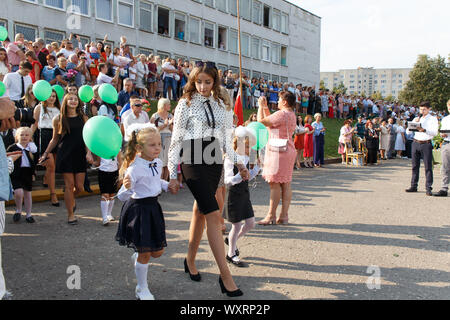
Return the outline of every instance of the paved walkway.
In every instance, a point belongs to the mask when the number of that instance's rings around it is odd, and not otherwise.
[[[290,213],[290,226],[258,226],[238,243],[242,259],[249,263],[249,268],[231,267],[236,282],[244,292],[244,299],[448,299],[450,295],[450,198],[425,197],[423,169],[418,194],[406,194],[404,190],[410,182],[410,161],[398,159],[375,167],[353,168],[335,164],[319,169],[304,169],[295,172],[293,197]],[[52,208],[48,202],[35,205],[34,210],[37,224],[12,223],[13,207],[7,207],[6,233],[2,239],[4,271],[8,288],[13,294],[12,299],[134,299],[135,275],[130,260],[131,250],[118,246],[114,239],[117,223],[102,227],[98,196],[77,199],[77,213],[80,222],[78,226],[67,226],[65,208]],[[183,190],[176,196],[164,194],[160,199],[166,218],[168,247],[163,257],[153,262],[149,269],[149,286],[157,299],[228,299],[219,291],[218,274],[205,234],[199,250],[197,265],[203,277],[200,283],[190,282],[182,267],[187,248],[188,231],[193,199],[188,190]],[[251,192],[257,220],[264,218],[268,207],[269,187],[259,178],[257,187]],[[80,289],[68,289],[67,282],[73,271],[67,272],[69,266],[78,266],[81,273]],[[440,188],[440,173],[435,169],[435,192]],[[119,216],[120,206],[117,202],[113,215]]]

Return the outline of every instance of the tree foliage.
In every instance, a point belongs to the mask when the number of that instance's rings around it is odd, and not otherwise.
[[[324,80],[322,80],[320,81],[320,85],[319,89],[324,91],[328,89],[325,87]]]
[[[347,89],[342,81],[341,81],[339,85],[338,86],[333,88],[333,92],[339,94],[346,94],[347,90]]]
[[[450,65],[447,63],[445,58],[439,55],[435,58],[431,58],[427,55],[419,55],[418,59],[413,69],[409,75],[409,80],[406,84],[405,88],[400,92],[399,97],[400,99],[408,104],[417,105],[424,101],[429,101],[435,110],[444,110],[446,107],[446,103],[450,97]]]

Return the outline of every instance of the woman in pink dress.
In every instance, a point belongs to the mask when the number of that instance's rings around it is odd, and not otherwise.
[[[278,111],[271,115],[267,105],[267,101],[265,97],[261,97],[258,101],[259,106],[257,119],[269,129],[269,139],[287,139],[287,151],[281,152],[272,150],[267,144],[264,160],[263,178],[270,184],[270,206],[268,216],[263,220],[258,222],[259,225],[288,224],[288,211],[292,196],[291,184],[293,169],[296,158],[296,151],[292,137],[296,128],[295,102],[296,98],[294,94],[290,92],[280,92],[278,102]],[[280,216],[276,220],[276,210],[281,199],[282,201],[282,207]]]

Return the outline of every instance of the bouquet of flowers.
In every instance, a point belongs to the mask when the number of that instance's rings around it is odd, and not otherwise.
[[[150,102],[148,100],[144,99],[142,100],[143,106],[143,110],[148,113],[149,111],[150,113],[151,107]]]
[[[66,77],[69,82],[73,82],[74,81],[76,76],[78,73],[79,72],[74,69],[71,69],[67,72]]]

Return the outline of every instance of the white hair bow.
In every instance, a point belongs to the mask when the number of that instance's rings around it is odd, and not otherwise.
[[[153,124],[149,122],[150,123],[135,123],[130,125],[127,129],[125,133],[129,141],[131,138],[131,136],[134,131],[136,135],[142,129],[153,127],[151,128],[155,128],[157,127]]]

